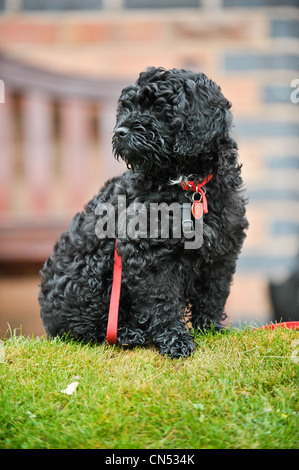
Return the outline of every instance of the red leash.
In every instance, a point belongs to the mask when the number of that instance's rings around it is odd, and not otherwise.
[[[299,330],[299,321],[291,321],[287,322],[277,323],[272,323],[268,325],[266,325],[255,329],[260,329],[273,330],[278,328],[282,328],[293,329]]]
[[[113,279],[108,319],[107,332],[107,342],[110,344],[116,344],[117,339],[118,319],[119,304],[121,287],[122,269],[121,258],[117,252],[117,239],[115,242],[114,260]]]

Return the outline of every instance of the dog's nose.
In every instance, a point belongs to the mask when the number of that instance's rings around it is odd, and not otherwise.
[[[129,131],[129,129],[125,127],[119,127],[121,128],[116,128],[115,133],[116,138],[119,140],[123,140],[128,133]]]

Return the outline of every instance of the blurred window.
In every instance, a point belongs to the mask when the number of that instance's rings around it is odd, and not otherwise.
[[[81,0],[23,0],[22,5],[23,10],[76,10],[97,9],[102,8],[102,0],[84,0],[84,2]]]
[[[200,6],[201,0],[125,0],[123,5],[127,8],[179,8],[196,7]]]
[[[202,6],[202,0],[112,0],[46,0],[0,0],[0,11],[8,10],[11,11],[54,11],[94,10],[113,9],[140,9],[144,8],[151,9],[176,8],[197,8]]]

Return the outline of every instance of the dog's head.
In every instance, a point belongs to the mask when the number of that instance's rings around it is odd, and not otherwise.
[[[152,67],[141,73],[135,85],[129,86],[124,89],[119,99],[117,115],[117,123],[114,130],[113,145],[115,156],[124,160],[129,168],[154,175],[163,174],[171,178],[192,174],[204,176],[217,170],[219,156],[223,150],[237,146],[229,136],[232,119],[230,111],[231,104],[223,95],[219,87],[203,73],[194,73],[190,71],[174,69],[166,71],[162,68],[156,68]]]

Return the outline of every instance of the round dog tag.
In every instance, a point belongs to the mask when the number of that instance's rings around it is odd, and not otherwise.
[[[193,203],[192,208],[192,213],[195,219],[200,219],[202,217],[203,213],[203,205],[201,201],[197,200],[196,199]]]

